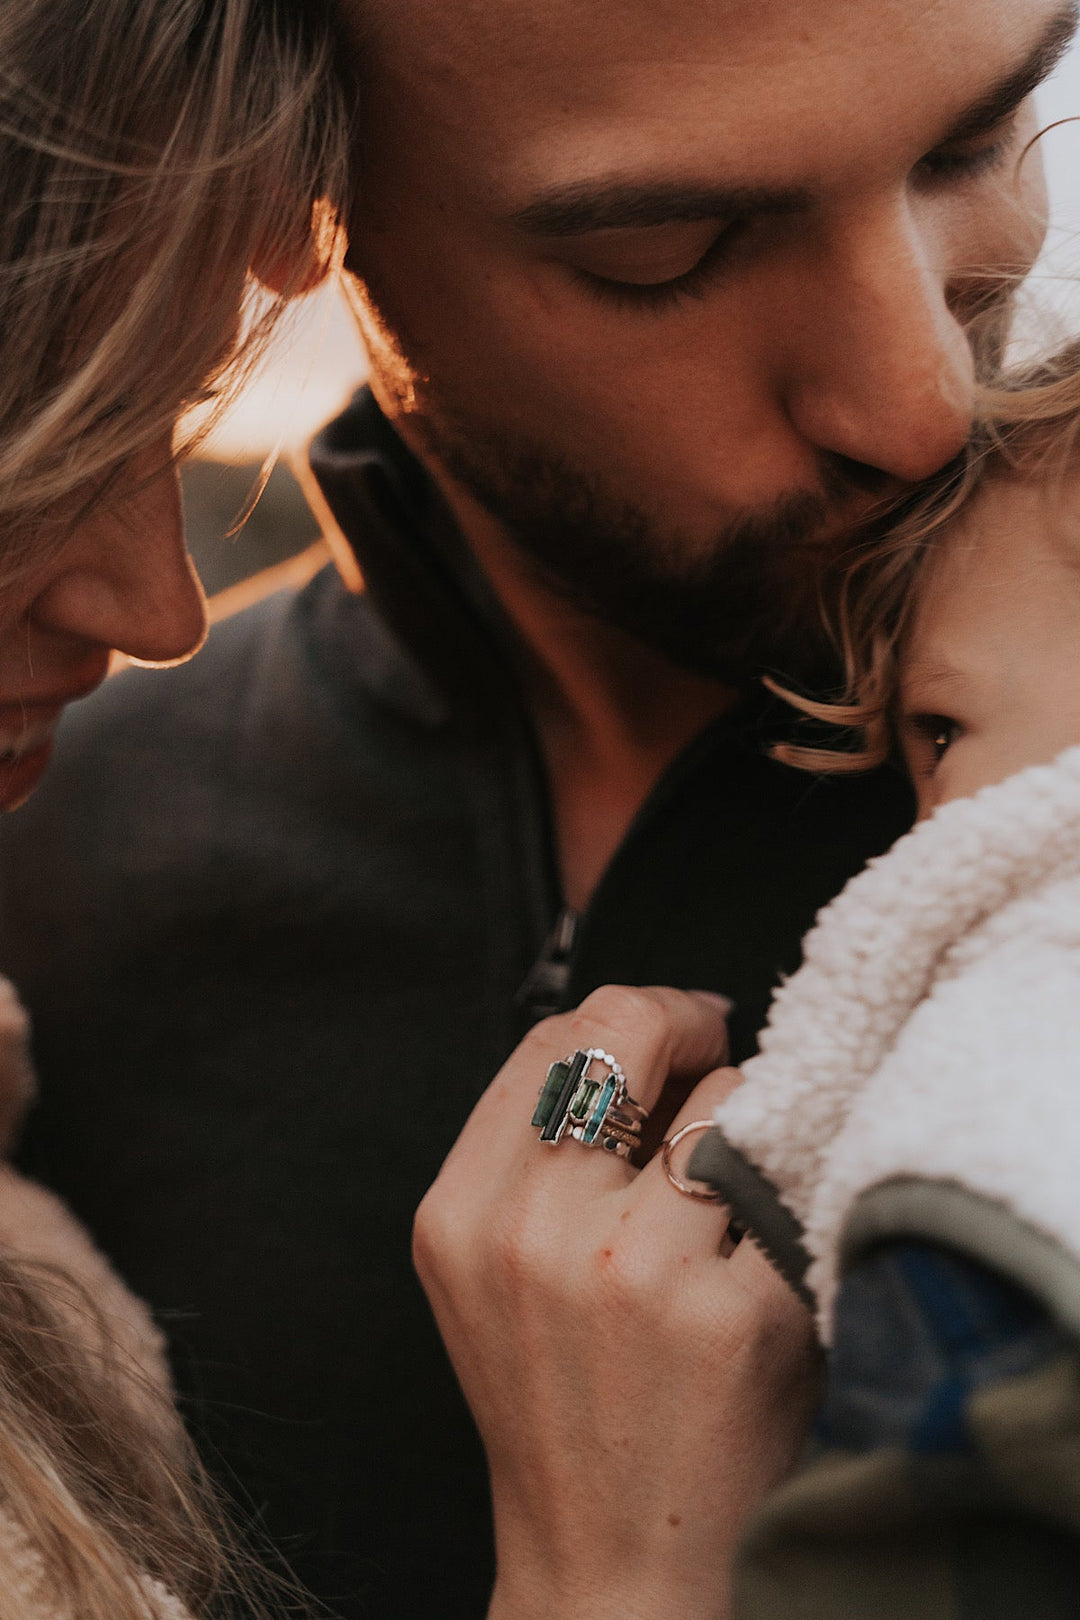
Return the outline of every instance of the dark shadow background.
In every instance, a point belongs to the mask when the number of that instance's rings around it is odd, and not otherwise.
[[[259,502],[238,533],[229,535],[257,485],[262,471],[259,462],[235,465],[206,460],[188,462],[181,474],[189,546],[208,597],[302,553],[319,539],[320,529],[286,460],[278,460]]]

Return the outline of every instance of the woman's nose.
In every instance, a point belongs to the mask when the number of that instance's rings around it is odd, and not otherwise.
[[[937,471],[961,450],[971,430],[975,377],[971,347],[964,330],[947,303],[944,280],[929,262],[914,222],[902,208],[876,229],[855,233],[828,257],[804,303],[805,313],[790,366],[786,409],[797,431],[817,449],[872,467],[904,482],[915,482]]]
[[[206,631],[205,598],[185,546],[179,482],[175,467],[160,452],[154,461],[144,454],[126,472],[124,489],[110,492],[107,503],[90,511],[58,553],[53,571],[30,605],[30,619],[38,628],[114,649],[142,662],[161,664],[182,660],[200,647]]]

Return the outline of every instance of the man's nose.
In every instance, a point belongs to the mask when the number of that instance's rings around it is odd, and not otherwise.
[[[945,275],[937,268],[906,205],[896,205],[886,218],[851,229],[823,255],[805,294],[793,352],[788,358],[787,411],[798,433],[816,448],[870,466],[907,483],[932,474],[960,451],[971,430],[975,369],[968,337],[947,303]]]
[[[178,475],[160,456],[154,463],[140,457],[130,470],[129,488],[123,496],[90,513],[58,554],[54,572],[36,596],[29,613],[38,628],[114,649],[146,663],[170,663],[188,656],[200,646],[206,630],[205,598],[186,550]]]

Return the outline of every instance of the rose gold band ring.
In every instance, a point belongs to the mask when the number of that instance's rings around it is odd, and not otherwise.
[[[702,1184],[695,1184],[685,1181],[676,1171],[673,1164],[673,1152],[689,1135],[713,1128],[714,1120],[699,1120],[687,1124],[664,1142],[661,1155],[663,1167],[669,1181],[681,1194],[696,1201],[718,1203],[724,1202],[721,1193]]]

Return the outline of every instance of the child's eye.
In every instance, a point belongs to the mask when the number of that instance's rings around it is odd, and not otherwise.
[[[948,750],[963,733],[963,726],[953,718],[938,713],[909,715],[907,723],[923,747],[931,752],[934,765],[938,764]]]

